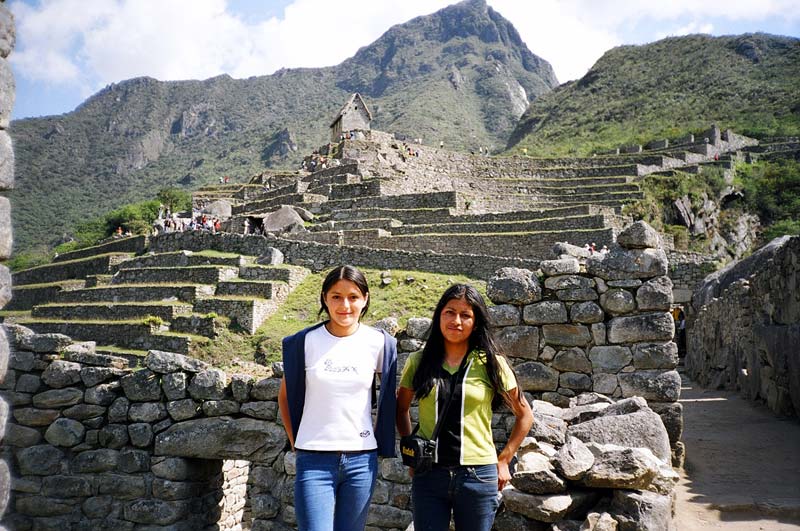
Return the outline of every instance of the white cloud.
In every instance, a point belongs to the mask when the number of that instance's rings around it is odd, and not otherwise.
[[[145,74],[163,80],[211,77],[225,72],[237,78],[268,74],[282,67],[311,67],[337,64],[374,40],[393,25],[440,9],[455,0],[349,0],[345,3],[322,0],[294,0],[286,6],[281,17],[249,22],[234,13],[226,0],[58,0],[29,4],[33,0],[16,0],[9,3],[16,16],[18,43],[12,62],[18,74],[28,80],[79,87],[84,91],[93,91],[106,84]],[[552,63],[560,82],[580,77],[609,48],[629,41],[631,27],[646,28],[654,41],[659,31],[674,35],[697,31],[710,32],[720,19],[756,21],[778,16],[785,20],[800,20],[800,3],[795,0],[705,0],[679,0],[633,3],[621,0],[488,0],[490,5],[513,23],[532,52]]]

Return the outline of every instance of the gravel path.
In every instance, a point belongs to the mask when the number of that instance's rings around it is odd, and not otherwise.
[[[723,391],[704,390],[683,375],[681,402],[684,408],[684,430],[682,439],[686,446],[686,463],[677,492],[676,520],[679,531],[706,531],[710,530],[743,531],[779,531],[800,530],[800,422],[796,419],[779,419],[767,408],[742,399],[736,394]]]

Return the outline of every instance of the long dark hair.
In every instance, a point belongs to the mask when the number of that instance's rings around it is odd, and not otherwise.
[[[366,314],[369,306],[369,287],[365,275],[358,269],[351,265],[342,265],[330,271],[323,282],[320,294],[320,308],[317,315],[320,316],[324,313],[330,314],[325,301],[325,295],[338,280],[347,280],[353,282],[358,288],[367,301],[361,312],[360,317]]]
[[[443,293],[434,311],[428,339],[422,353],[420,362],[412,382],[416,398],[420,399],[429,395],[437,382],[442,376],[442,365],[444,361],[444,337],[441,331],[441,314],[448,301],[455,299],[464,299],[472,308],[475,320],[474,328],[469,338],[467,354],[476,349],[482,350],[486,358],[486,367],[490,383],[494,391],[493,408],[504,402],[511,406],[511,398],[504,388],[500,372],[498,357],[503,357],[492,336],[489,326],[488,311],[482,296],[474,287],[467,284],[454,284]],[[519,401],[524,400],[521,389],[518,394]],[[516,379],[511,364],[507,363],[509,368]]]

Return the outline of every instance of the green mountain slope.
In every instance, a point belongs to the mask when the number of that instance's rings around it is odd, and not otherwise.
[[[714,37],[699,35],[666,39],[642,46],[622,46],[609,51],[578,81],[566,83],[547,95],[534,101],[523,116],[507,144],[513,153],[527,147],[530,154],[589,154],[595,151],[661,138],[678,136],[686,132],[705,130],[711,122],[753,136],[800,135],[800,39],[760,34],[745,34],[738,36]]]
[[[145,77],[114,84],[95,94],[74,111],[60,116],[13,121],[10,128],[17,160],[17,188],[12,195],[16,252],[59,242],[76,222],[104,213],[117,206],[154,196],[159,189],[178,186],[190,190],[226,175],[241,181],[269,167],[293,168],[303,155],[328,141],[330,123],[351,92],[361,91],[372,111],[374,128],[397,133],[462,150],[502,146],[530,101],[558,85],[550,65],[530,52],[510,23],[480,0],[468,0],[391,28],[383,36],[337,67],[282,70],[270,75],[238,80],[223,76],[201,81],[162,82]]]

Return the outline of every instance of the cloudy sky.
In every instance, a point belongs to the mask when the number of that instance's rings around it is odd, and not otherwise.
[[[282,67],[334,66],[377,38],[391,26],[441,9],[455,0],[348,0],[336,3],[330,0],[12,0],[6,4],[16,17],[17,43],[11,61],[17,84],[17,100],[13,115],[14,119],[68,112],[105,85],[138,76],[149,76],[162,80],[203,79],[225,73],[237,78],[269,74]],[[513,23],[532,52],[551,63],[560,82],[580,78],[607,49],[623,44],[641,44],[669,36],[699,33],[721,35],[760,31],[800,37],[800,0],[661,0],[641,2],[617,0],[487,0],[488,4]]]

